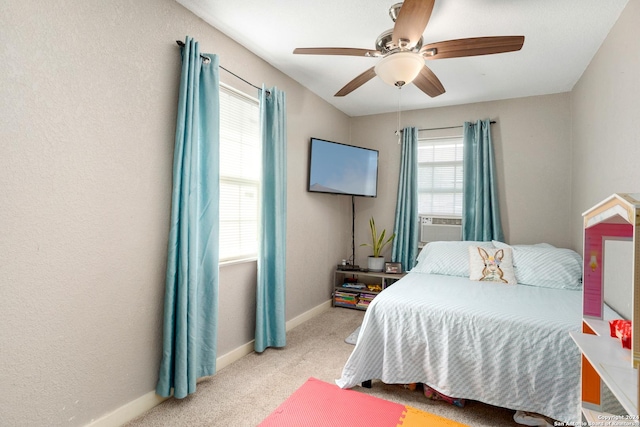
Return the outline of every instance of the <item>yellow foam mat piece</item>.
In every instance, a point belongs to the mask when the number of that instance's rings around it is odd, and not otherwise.
[[[406,410],[403,414],[404,415],[396,427],[470,427],[467,425],[441,417],[440,416],[428,413],[409,406],[405,406]]]

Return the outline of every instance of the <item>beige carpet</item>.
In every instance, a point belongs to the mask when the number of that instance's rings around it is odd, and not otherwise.
[[[257,425],[311,377],[331,383],[340,376],[342,368],[354,347],[343,340],[361,323],[364,312],[345,308],[332,308],[327,311],[290,331],[287,336],[287,347],[282,349],[268,349],[262,354],[251,354],[223,369],[214,376],[199,382],[197,392],[182,400],[170,399],[134,420],[126,424],[127,427],[161,426],[216,426],[253,427]],[[514,411],[494,407],[477,402],[468,402],[464,408],[458,408],[441,401],[429,401],[419,392],[375,381],[371,389],[355,387],[358,391],[439,415],[474,427],[521,426],[512,419]]]

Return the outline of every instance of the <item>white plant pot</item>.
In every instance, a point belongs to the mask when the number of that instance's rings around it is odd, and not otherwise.
[[[377,272],[382,272],[384,268],[385,262],[385,258],[383,257],[377,257],[369,256],[368,259],[368,268],[370,271]]]

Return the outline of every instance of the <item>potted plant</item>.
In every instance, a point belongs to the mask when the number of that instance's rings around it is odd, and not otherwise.
[[[385,240],[386,235],[386,231],[385,229],[378,235],[374,219],[372,216],[369,221],[372,239],[371,243],[364,243],[360,246],[371,246],[373,253],[368,259],[368,267],[370,271],[383,271],[385,259],[381,254],[384,249],[395,237],[395,233]]]

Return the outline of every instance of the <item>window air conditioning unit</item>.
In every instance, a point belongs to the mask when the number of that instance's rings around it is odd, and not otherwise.
[[[420,242],[425,243],[435,241],[460,241],[462,238],[462,231],[461,218],[452,217],[420,216]]]

